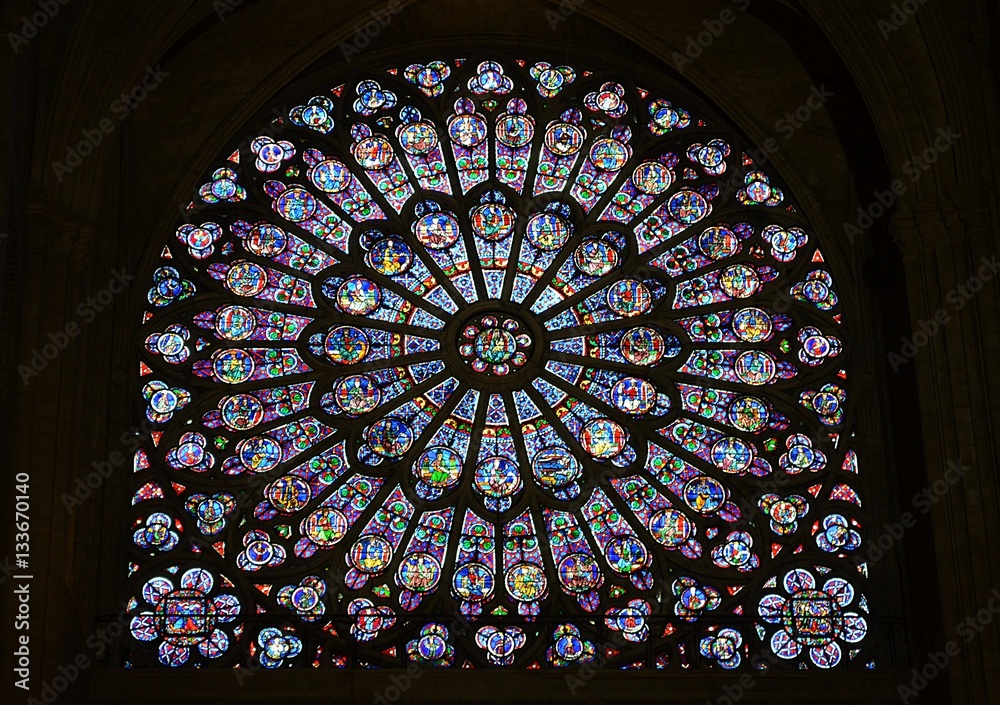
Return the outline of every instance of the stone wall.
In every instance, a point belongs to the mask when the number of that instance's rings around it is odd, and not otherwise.
[[[10,475],[31,473],[32,569],[32,683],[50,682],[81,653],[90,661],[59,701],[129,700],[119,673],[103,669],[109,651],[93,640],[121,608],[127,504],[129,429],[140,421],[131,384],[146,275],[178,217],[178,209],[227,145],[243,139],[244,125],[299,80],[348,73],[364,62],[385,65],[399,56],[546,46],[559,61],[566,55],[689,84],[763,148],[816,227],[849,292],[856,369],[869,392],[859,413],[867,432],[865,496],[877,525],[894,523],[915,506],[913,495],[945,478],[950,460],[972,469],[935,502],[877,569],[885,615],[899,619],[898,649],[884,654],[888,675],[872,681],[871,699],[896,698],[896,686],[950,641],[962,644],[946,673],[920,690],[926,703],[1000,701],[1000,633],[993,621],[967,644],[956,627],[983,608],[1000,582],[1000,524],[996,455],[1000,303],[994,278],[979,271],[997,254],[997,184],[991,165],[1000,162],[996,87],[998,11],[994,3],[976,1],[712,0],[697,3],[594,0],[400,0],[354,3],[229,0],[157,3],[20,0],[3,5],[8,43],[0,69],[8,94],[0,246],[3,257],[0,355],[7,373],[0,385],[8,414],[0,433]],[[793,701],[802,680],[758,688],[752,699]],[[835,679],[822,691],[830,698],[855,703],[859,690]],[[605,673],[600,698],[632,692]],[[536,693],[547,702],[571,698],[561,685]],[[199,687],[172,674],[180,702]],[[15,599],[5,585],[0,602],[11,625]],[[676,698],[702,696],[701,685],[680,686]],[[374,13],[391,18],[364,41]],[[134,277],[123,293],[106,296],[113,282]],[[819,109],[799,112],[813,96],[823,96]],[[110,476],[86,488],[98,467]]]

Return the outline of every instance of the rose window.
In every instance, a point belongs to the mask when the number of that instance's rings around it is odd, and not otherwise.
[[[852,558],[863,535],[845,314],[835,270],[796,201],[726,121],[668,84],[531,60],[489,58],[396,65],[307,93],[277,119],[254,125],[251,140],[233,144],[197,185],[194,198],[150,272],[136,400],[156,430],[134,459],[131,665],[157,661],[168,666],[244,663],[278,667],[562,667],[598,659],[617,668],[735,668],[772,652],[797,667],[868,666],[866,568]]]

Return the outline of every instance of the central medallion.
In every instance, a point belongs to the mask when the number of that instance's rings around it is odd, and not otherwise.
[[[510,314],[490,312],[469,320],[462,330],[458,344],[459,356],[477,373],[499,377],[503,377],[524,366],[528,360],[533,343],[532,337],[523,322]]]

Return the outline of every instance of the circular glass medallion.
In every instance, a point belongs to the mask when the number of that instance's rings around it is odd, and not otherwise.
[[[268,281],[267,272],[260,266],[253,262],[235,262],[230,268],[226,276],[226,285],[228,289],[238,296],[253,297],[260,293],[266,288]]]
[[[495,204],[487,204],[477,208],[472,212],[471,219],[472,229],[476,235],[488,241],[498,241],[507,237],[513,229],[515,220],[514,213],[506,206]]]
[[[316,198],[303,188],[289,188],[278,197],[275,203],[275,207],[278,213],[291,222],[297,223],[305,221],[312,217],[317,208]]]
[[[234,341],[246,339],[251,335],[256,327],[256,320],[252,310],[242,306],[231,305],[223,308],[218,311],[215,318],[215,330],[221,338]]]
[[[390,459],[395,459],[403,456],[412,444],[413,436],[411,429],[404,421],[394,417],[388,417],[378,421],[368,428],[366,435],[366,439],[371,450],[378,455]]]
[[[509,593],[514,599],[524,602],[536,601],[544,598],[547,590],[547,580],[544,573],[540,567],[531,563],[520,563],[507,570],[505,576],[505,584]]]
[[[612,387],[611,394],[612,404],[621,411],[634,416],[640,416],[649,412],[656,404],[657,393],[654,385],[647,380],[631,377],[627,377],[620,380]]]
[[[261,473],[269,471],[277,466],[281,461],[283,454],[281,446],[272,438],[265,436],[259,436],[242,440],[236,447],[239,459],[246,468],[254,472]]]
[[[266,497],[277,510],[285,514],[292,514],[304,508],[311,498],[311,488],[306,480],[297,476],[289,475],[276,479],[266,490]]]
[[[694,534],[694,524],[681,511],[671,508],[658,511],[649,520],[649,530],[655,541],[668,548],[675,548],[686,542]]]
[[[433,250],[447,249],[457,242],[460,234],[459,225],[452,215],[444,213],[431,213],[420,218],[413,226],[414,233],[418,240],[426,247]]]
[[[719,284],[723,291],[731,298],[748,298],[758,291],[760,287],[760,279],[757,271],[747,265],[735,264],[723,270],[719,278]]]
[[[618,253],[607,241],[599,239],[587,239],[582,242],[574,252],[573,259],[574,266],[582,273],[594,277],[600,277],[610,272],[617,266],[619,258]]]
[[[766,426],[769,419],[769,412],[766,404],[756,397],[742,396],[733,401],[729,409],[729,418],[735,427],[743,431],[753,433],[759,432]]]
[[[829,339],[821,335],[813,335],[806,338],[803,342],[803,350],[810,356],[817,359],[822,359],[831,353],[832,347]]]
[[[579,127],[566,123],[558,123],[547,129],[545,137],[545,146],[556,155],[562,157],[574,155],[582,148],[585,138],[585,133]]]
[[[527,226],[526,235],[529,242],[540,250],[547,251],[555,251],[563,246],[572,234],[571,226],[561,217],[548,213],[538,213],[530,219]]]
[[[445,447],[433,447],[426,450],[417,460],[414,467],[415,474],[425,483],[431,487],[440,488],[451,487],[458,483],[462,470],[463,456],[453,449]]]
[[[699,476],[689,481],[684,487],[683,496],[686,503],[694,510],[702,514],[710,514],[716,511],[727,499],[726,491],[718,481],[708,476]]]
[[[338,193],[346,189],[351,182],[352,176],[350,171],[345,164],[337,160],[326,160],[315,165],[311,172],[311,179],[317,188],[327,193]]]
[[[460,355],[473,371],[486,375],[502,377],[524,366],[528,360],[533,341],[524,324],[515,318],[500,313],[494,314],[490,313],[471,319],[462,330],[458,343],[458,350]]]
[[[349,555],[352,566],[362,573],[375,574],[382,572],[392,560],[392,546],[386,539],[378,535],[367,535],[359,538],[351,548]]]
[[[252,378],[256,365],[252,356],[242,349],[221,350],[213,356],[213,370],[219,381],[230,384],[238,384]]]
[[[671,214],[677,221],[685,225],[690,225],[702,219],[708,214],[709,206],[705,199],[698,192],[689,190],[682,190],[670,198],[668,202],[668,208]]]
[[[385,458],[401,458],[410,449],[410,445],[413,441],[413,433],[407,425],[399,419],[392,417],[380,419],[370,426],[365,438],[373,452]]]
[[[629,363],[640,366],[652,366],[661,360],[665,351],[665,341],[657,330],[647,327],[640,327],[625,332],[621,341],[621,352],[623,356]]]
[[[628,441],[628,434],[620,424],[609,419],[595,419],[587,424],[582,430],[580,440],[584,450],[594,457],[601,460],[613,458],[623,450]]]
[[[543,449],[537,453],[532,463],[533,474],[539,485],[548,488],[560,488],[571,484],[579,475],[581,471],[580,463],[566,447],[554,446]]]
[[[437,133],[432,123],[421,121],[406,126],[399,132],[399,139],[402,149],[410,155],[423,155],[432,151],[438,144]]]
[[[624,166],[630,155],[629,148],[618,140],[610,138],[598,139],[592,146],[590,152],[590,159],[597,168],[607,171],[618,171]]]
[[[756,386],[767,384],[776,376],[776,365],[774,360],[768,353],[760,351],[746,351],[737,358],[734,365],[735,373],[740,380],[748,384]]]
[[[457,596],[464,601],[477,602],[485,600],[493,593],[494,577],[492,571],[485,565],[481,563],[468,563],[461,566],[455,571],[453,581],[453,588]]]
[[[232,431],[243,431],[248,430],[260,423],[264,415],[263,404],[255,397],[248,394],[237,394],[223,400],[220,410],[223,423]]]
[[[378,308],[381,302],[381,290],[375,283],[365,277],[357,276],[351,276],[339,286],[337,293],[337,307],[344,313],[361,316],[369,314]]]
[[[517,348],[516,340],[510,332],[499,328],[488,328],[478,333],[474,341],[474,350],[478,358],[490,364],[498,364],[506,362],[512,358]]]
[[[322,507],[312,512],[303,522],[301,529],[303,534],[314,543],[321,547],[329,547],[343,539],[349,528],[349,523],[345,515],[337,509],[326,507]]]
[[[731,474],[743,474],[750,466],[754,457],[753,451],[745,441],[734,437],[726,437],[717,441],[712,447],[711,454],[712,462],[724,472]]]
[[[534,134],[534,123],[524,115],[506,114],[497,122],[497,139],[503,144],[513,149],[518,149],[529,143],[532,139]]]
[[[671,185],[673,178],[669,168],[657,162],[645,162],[637,167],[632,178],[634,184],[638,190],[645,194],[656,195],[665,192]]]
[[[264,224],[255,227],[251,230],[246,240],[246,248],[258,256],[269,258],[276,256],[286,249],[288,238],[284,231],[274,225]]]
[[[324,341],[324,350],[329,359],[337,364],[348,365],[356,363],[363,359],[368,353],[370,346],[368,338],[364,331],[351,326],[342,326],[332,330],[326,337]]]
[[[391,143],[383,136],[373,136],[361,140],[354,148],[354,153],[360,165],[365,169],[378,171],[386,168],[393,162],[394,153]]]
[[[567,590],[576,593],[584,593],[597,587],[603,582],[599,566],[593,557],[585,553],[573,553],[563,558],[559,564],[558,569],[559,580]]]
[[[733,232],[724,226],[713,226],[708,228],[699,236],[698,243],[700,249],[706,256],[714,260],[720,260],[730,257],[739,251],[739,240]]]
[[[624,279],[611,286],[607,296],[609,308],[619,316],[628,317],[634,317],[646,313],[652,305],[652,295],[648,288],[640,281],[633,279]]]
[[[398,238],[391,237],[380,240],[373,245],[367,257],[369,265],[377,272],[386,276],[393,277],[403,274],[408,271],[413,261],[413,252],[407,244]]]
[[[488,128],[485,120],[475,115],[459,115],[452,118],[448,123],[450,136],[453,141],[462,147],[471,148],[482,142],[486,137]]]
[[[621,574],[626,575],[634,573],[642,569],[649,560],[649,555],[645,546],[634,536],[627,535],[614,537],[607,545],[605,554],[611,568]]]
[[[507,457],[498,456],[481,461],[476,468],[474,481],[477,489],[488,497],[499,499],[515,495],[521,489],[521,480],[516,464]]]
[[[741,340],[751,343],[766,341],[771,337],[772,329],[772,322],[770,316],[764,311],[758,308],[747,308],[736,313],[733,318],[733,330]]]
[[[422,593],[433,590],[439,582],[441,574],[441,566],[435,557],[425,552],[419,552],[408,555],[400,564],[397,574],[400,584],[413,592]]]
[[[374,410],[379,404],[381,392],[371,377],[364,375],[352,375],[341,379],[334,386],[334,395],[337,406],[348,415],[359,416]]]

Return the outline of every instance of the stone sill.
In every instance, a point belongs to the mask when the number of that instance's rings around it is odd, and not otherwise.
[[[398,703],[551,703],[561,701],[582,705],[589,703],[691,703],[717,705],[732,703],[847,703],[861,705],[899,702],[898,683],[909,683],[909,673],[843,673],[796,672],[762,675],[746,671],[734,673],[665,673],[654,671],[583,671],[578,668],[539,671],[488,669],[465,670],[424,669],[320,670],[290,669],[249,671],[216,670],[102,669],[96,672],[90,684],[89,702],[158,703],[206,701],[287,703],[310,702],[391,705]]]

